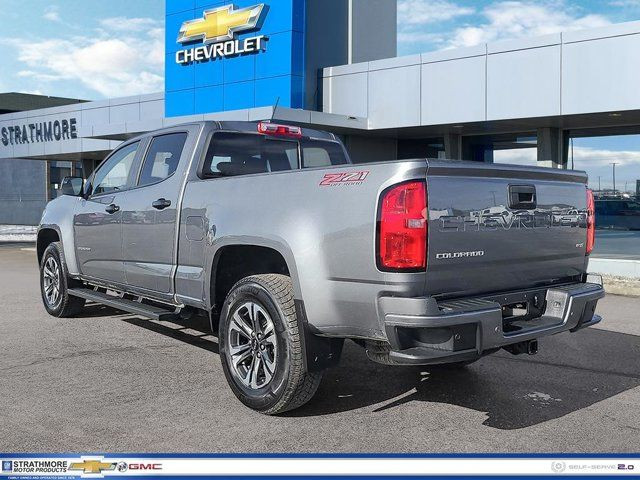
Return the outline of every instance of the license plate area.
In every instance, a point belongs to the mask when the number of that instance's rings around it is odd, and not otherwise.
[[[514,335],[533,328],[540,328],[544,322],[543,316],[546,306],[546,289],[520,292],[510,293],[487,298],[500,304],[502,311],[502,325],[504,336]]]

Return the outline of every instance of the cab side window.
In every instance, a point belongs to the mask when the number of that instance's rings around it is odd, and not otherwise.
[[[348,163],[345,153],[342,147],[339,143],[331,141],[310,140],[301,141],[303,156],[303,168],[328,167],[339,165],[343,165]]]
[[[139,144],[139,142],[135,142],[122,148],[114,153],[99,169],[94,177],[92,194],[97,195],[119,191],[127,188],[129,176],[134,162]]]
[[[176,171],[184,148],[187,137],[187,133],[180,132],[158,136],[153,138],[146,154],[138,183],[138,186],[144,186],[160,182],[169,177]]]

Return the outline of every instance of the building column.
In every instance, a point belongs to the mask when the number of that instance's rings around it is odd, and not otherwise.
[[[373,137],[367,136],[349,135],[344,138],[345,146],[353,163],[368,163],[393,160],[398,157],[398,140],[394,138]]]
[[[50,184],[51,174],[50,176],[51,161],[49,160],[45,160],[45,198],[46,202],[48,202],[52,200],[51,195],[50,188]]]
[[[456,159],[486,163],[493,163],[494,159],[494,150],[492,141],[487,138],[479,136],[468,136],[464,137],[460,136],[460,144],[459,157]]]
[[[94,160],[88,159],[82,159],[83,171],[83,176],[85,180],[92,174],[94,170],[95,164]]]
[[[546,128],[539,128],[537,132],[537,154],[538,166],[567,169],[568,165],[569,139],[569,134],[562,129],[545,127]]]
[[[450,160],[462,160],[462,137],[460,134],[450,133],[450,134],[444,134],[445,157]]]
[[[487,146],[484,148],[483,155],[483,159],[485,163],[494,163],[494,149],[492,145],[491,146]]]

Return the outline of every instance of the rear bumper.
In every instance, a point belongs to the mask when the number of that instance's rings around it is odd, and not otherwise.
[[[512,292],[506,295],[488,298],[468,299],[439,303],[431,297],[415,298],[381,297],[379,301],[379,310],[392,351],[391,356],[397,364],[443,364],[477,359],[485,353],[505,346],[567,331],[576,331],[596,324],[602,320],[595,312],[597,301],[604,297],[605,293],[599,277],[590,277],[588,282],[534,291]],[[533,301],[535,295],[540,303],[544,297],[543,313],[540,317],[506,324],[503,320],[502,304],[512,303],[521,299]]]

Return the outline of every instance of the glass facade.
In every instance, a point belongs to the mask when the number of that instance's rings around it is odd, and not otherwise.
[[[48,198],[53,199],[59,197],[59,188],[64,177],[69,176],[73,176],[73,162],[67,161],[50,161],[48,164]]]

